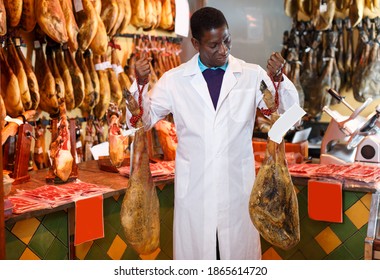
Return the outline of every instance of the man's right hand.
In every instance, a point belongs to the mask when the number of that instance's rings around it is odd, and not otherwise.
[[[151,57],[147,57],[145,54],[141,54],[143,55],[136,61],[135,65],[136,77],[138,84],[143,85],[147,83],[149,79],[149,75],[151,71],[150,68],[150,64],[149,64],[152,59]]]

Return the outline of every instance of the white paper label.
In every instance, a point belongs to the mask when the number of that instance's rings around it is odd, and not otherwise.
[[[36,154],[42,154],[43,152],[43,151],[42,147],[35,147],[34,152]]]
[[[103,62],[103,65],[104,69],[112,68],[112,66],[110,62],[111,61],[107,61]]]
[[[105,69],[103,63],[99,63],[94,65],[95,67],[95,69],[96,71],[103,70]]]
[[[279,144],[281,143],[285,134],[300,118],[306,114],[306,112],[297,104],[295,104],[290,108],[273,124],[271,129],[269,130],[268,135],[271,140]]]
[[[23,121],[17,118],[11,118],[10,116],[6,116],[4,119],[5,121],[9,123],[11,122],[15,123],[20,126],[21,125],[23,124]]]
[[[324,13],[327,12],[327,3],[324,3],[320,5],[320,13]]]
[[[81,141],[77,141],[79,142],[76,142],[76,148],[81,148],[82,146],[82,145]]]
[[[39,49],[41,46],[40,42],[38,41],[34,41],[34,47],[35,49]]]
[[[83,7],[82,0],[74,0],[74,7],[76,12],[82,11],[83,9]]]
[[[124,72],[124,70],[122,66],[120,65],[118,65],[114,68],[112,69],[115,71],[116,75],[118,75],[123,72]]]

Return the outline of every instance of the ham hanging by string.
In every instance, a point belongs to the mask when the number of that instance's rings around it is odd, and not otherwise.
[[[283,139],[279,145],[268,138],[264,161],[262,163],[258,173],[250,196],[249,207],[249,212],[252,222],[263,238],[272,244],[282,249],[287,250],[297,245],[300,239],[300,231],[298,207],[298,203],[296,194],[287,165],[285,154],[285,144]],[[275,108],[275,102],[274,98],[263,81],[260,88],[264,95],[263,98],[268,108]],[[272,125],[279,117],[276,111],[271,116]]]
[[[17,78],[19,85],[22,103],[25,110],[29,110],[32,106],[32,102],[28,84],[28,79],[25,70],[16,50],[15,46],[12,39],[8,39],[7,52],[7,58],[8,62]]]
[[[0,45],[0,63],[1,67],[0,76],[0,93],[2,96],[5,106],[8,115],[12,117],[16,117],[21,114],[24,110],[21,97],[19,84],[16,76],[9,65],[3,49]]]
[[[17,27],[20,22],[22,14],[23,4],[23,0],[2,0],[4,1],[5,9],[6,9],[7,21],[8,26],[13,27]]]
[[[37,22],[36,16],[35,13],[35,1],[39,1],[37,0],[23,0],[22,7],[22,13],[21,17],[20,24],[23,30],[27,32],[31,32],[34,28]]]
[[[70,71],[64,59],[64,57],[63,52],[61,48],[56,48],[55,51],[55,56],[56,64],[63,80],[64,84],[65,92],[64,97],[65,95],[65,99],[66,109],[69,111],[73,110],[75,107],[74,90],[72,80],[70,73]]]
[[[138,254],[149,254],[153,252],[159,247],[160,233],[159,201],[157,195],[155,186],[154,186],[149,164],[149,159],[146,134],[143,128],[143,124],[141,118],[136,123],[137,130],[134,137],[132,161],[132,169],[121,209],[121,223],[123,227],[127,242]],[[124,90],[123,92],[127,101],[128,108],[134,117],[140,116],[141,110],[136,101],[128,91]]]
[[[6,14],[6,10],[4,4],[4,0],[0,0],[0,36],[4,36],[7,32],[7,25]]]

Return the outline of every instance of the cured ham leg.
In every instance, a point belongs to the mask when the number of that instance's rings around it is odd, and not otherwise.
[[[58,137],[51,143],[50,150],[50,156],[53,162],[53,173],[63,181],[67,181],[72,171],[72,167],[73,159],[71,152],[70,136],[69,125],[67,118],[66,113],[65,103],[62,97],[59,102],[60,102],[59,111],[60,109],[60,120],[58,126]]]
[[[116,105],[111,103],[108,109],[108,116],[109,132],[108,136],[109,144],[109,152],[110,158],[112,165],[116,167],[120,167],[124,159],[125,144],[129,144],[124,142],[128,139],[128,136],[123,136],[121,132],[119,119],[120,113]]]
[[[0,36],[4,36],[7,32],[7,27],[6,14],[6,10],[4,5],[4,1],[2,0],[0,0]]]
[[[282,249],[287,250],[295,246],[300,241],[300,231],[298,207],[298,201],[287,165],[285,154],[285,147],[284,141],[278,144],[268,139],[267,146],[264,159],[258,173],[250,196],[249,207],[249,212],[252,222],[260,233],[262,237],[272,244]],[[262,80],[261,89],[264,95],[264,100],[268,108],[274,108],[274,98]],[[272,124],[280,117],[276,111],[271,117]]]
[[[121,222],[127,241],[134,249],[138,254],[149,254],[155,251],[159,247],[160,231],[159,202],[149,166],[149,158],[147,146],[147,140],[141,119],[137,122],[136,127],[142,128],[135,132],[132,164],[132,169],[127,188],[121,208]],[[127,106],[133,116],[138,116],[140,112],[139,106],[129,92],[126,94]],[[128,92],[125,89],[124,93]]]

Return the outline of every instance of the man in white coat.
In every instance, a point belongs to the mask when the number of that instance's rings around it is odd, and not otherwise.
[[[279,112],[282,113],[293,104],[299,102],[297,92],[291,81],[280,73],[285,61],[279,53],[273,53],[268,61],[267,71],[255,64],[247,63],[230,55],[231,41],[227,20],[219,10],[209,7],[205,7],[196,11],[191,18],[192,43],[198,53],[187,62],[165,73],[148,94],[145,84],[150,72],[148,59],[142,58],[136,62],[136,80],[130,89],[137,97],[141,93],[144,111],[143,120],[147,129],[172,112],[176,127],[178,142],[176,153],[175,170],[174,234],[173,241],[174,259],[261,259],[260,235],[251,222],[248,209],[249,198],[255,179],[254,156],[252,146],[252,136],[257,108],[265,108],[260,89],[260,83],[263,79],[271,91],[275,92],[270,76],[279,83]]]

